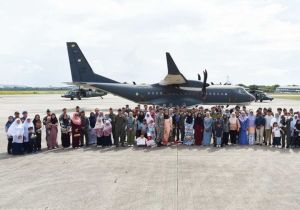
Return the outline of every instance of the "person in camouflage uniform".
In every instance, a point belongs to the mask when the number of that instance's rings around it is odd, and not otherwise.
[[[125,132],[127,124],[127,120],[125,115],[122,114],[122,110],[120,109],[118,109],[118,115],[115,116],[115,136],[114,143],[118,148],[120,141],[122,147],[126,146],[124,144],[126,136],[126,132]]]
[[[163,108],[161,108],[163,107],[159,108],[159,112],[156,117],[155,121],[156,133],[157,133],[156,136],[157,146],[161,146],[162,144],[163,137],[164,133],[164,117]]]
[[[108,116],[110,120],[112,127],[112,135],[114,142],[116,138],[115,133],[116,133],[115,130],[115,122],[116,114],[113,113],[113,109],[111,107],[109,110],[109,115]]]

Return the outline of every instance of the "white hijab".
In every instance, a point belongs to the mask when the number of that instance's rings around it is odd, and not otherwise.
[[[94,129],[103,129],[104,128],[104,124],[103,119],[102,117],[98,117],[95,125]]]
[[[147,124],[149,124],[152,119],[154,121],[152,117],[150,112],[147,112],[144,119],[146,119]]]
[[[29,141],[28,136],[29,133],[28,128],[33,127],[34,130],[34,126],[32,122],[31,118],[26,118],[26,119],[23,124],[24,128],[24,138],[25,136],[24,141],[27,142]],[[26,121],[29,120],[30,120],[30,122]]]
[[[18,117],[12,124],[9,128],[7,133],[9,136],[13,136],[13,143],[21,143],[23,142],[24,128],[24,127],[20,119]],[[21,122],[18,125],[17,121]],[[22,136],[22,138],[17,138],[20,136]]]

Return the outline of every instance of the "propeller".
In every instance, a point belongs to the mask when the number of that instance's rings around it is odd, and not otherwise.
[[[198,80],[201,81],[201,77],[199,73],[198,74]]]
[[[203,71],[204,78],[202,87],[202,91],[203,97],[205,97],[207,92],[206,93],[206,88],[210,85],[208,84],[207,83],[207,78],[208,76],[206,68],[205,71]]]
[[[133,81],[133,85],[136,85],[136,83],[137,82]]]

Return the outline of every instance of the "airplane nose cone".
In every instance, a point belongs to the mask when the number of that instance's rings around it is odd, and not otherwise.
[[[256,98],[252,95],[250,95],[250,100],[251,102],[256,100]]]

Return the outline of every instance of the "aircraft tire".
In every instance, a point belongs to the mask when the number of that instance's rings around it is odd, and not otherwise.
[[[261,102],[263,102],[262,98],[260,101]]]
[[[72,98],[71,96],[71,100],[74,100],[73,96]]]

